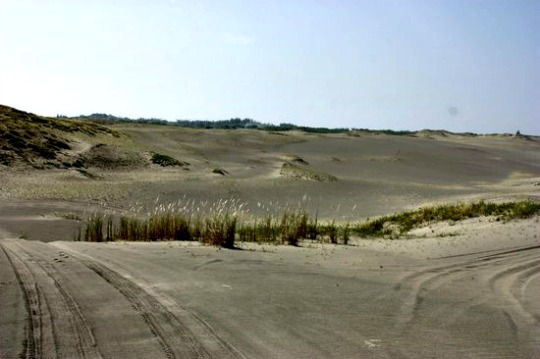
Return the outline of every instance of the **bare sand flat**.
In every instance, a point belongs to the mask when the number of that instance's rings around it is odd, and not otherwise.
[[[310,213],[317,213],[321,220],[356,221],[436,203],[453,203],[483,199],[491,201],[540,200],[540,144],[536,137],[448,135],[429,132],[415,136],[360,134],[315,135],[298,132],[278,133],[250,130],[225,131],[122,124],[111,127],[123,134],[120,138],[76,136],[75,155],[88,159],[98,143],[120,146],[111,151],[97,150],[84,170],[73,168],[0,168],[0,358],[193,358],[197,357],[294,358],[481,358],[540,358],[540,225],[538,216],[526,220],[498,221],[494,218],[478,218],[452,223],[438,223],[411,231],[404,239],[352,239],[348,246],[305,241],[298,247],[239,243],[236,250],[217,249],[192,242],[137,243],[133,242],[93,243],[73,242],[87,215],[97,210],[120,213],[135,206],[150,209],[158,197],[161,203],[180,201],[197,203],[235,198],[255,215],[303,201]],[[143,161],[152,151],[166,154],[190,165],[166,168]],[[137,155],[138,160],[117,168],[99,167],[115,158],[100,158],[105,153]],[[282,172],[284,162],[295,165]]]

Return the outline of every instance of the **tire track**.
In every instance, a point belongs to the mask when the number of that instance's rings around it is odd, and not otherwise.
[[[19,356],[23,358],[40,358],[44,357],[59,358],[102,358],[96,347],[95,339],[76,302],[61,284],[52,268],[48,267],[43,259],[31,254],[30,245],[26,249],[18,243],[11,241],[0,244],[15,272],[24,294],[28,316],[28,322],[26,326],[26,338],[23,351]],[[60,336],[58,332],[60,328],[62,332]]]
[[[538,283],[532,281],[540,275],[539,245],[503,251],[494,251],[488,254],[478,253],[457,257],[439,264],[427,267],[406,275],[394,287],[394,291],[407,290],[396,323],[396,336],[407,338],[415,329],[430,326],[441,330],[440,337],[447,333],[453,336],[457,334],[454,340],[461,340],[468,356],[515,357],[515,349],[520,348],[527,357],[536,357],[540,352],[540,319],[533,303],[534,293],[538,293]],[[493,317],[493,323],[502,329],[495,332],[502,340],[489,344],[496,350],[488,352],[467,342],[470,338],[466,336],[460,339],[460,329],[464,323],[470,323],[476,314]],[[460,292],[459,299],[446,301],[444,294]],[[528,299],[529,303],[525,301],[526,285],[531,285]],[[401,356],[414,355],[403,348]],[[480,324],[479,330],[490,329]],[[516,345],[514,350],[508,347]]]
[[[540,261],[533,261],[538,257],[536,252],[540,249],[540,246],[532,246],[484,255],[445,265],[429,267],[405,276],[393,287],[397,292],[405,287],[412,289],[401,307],[402,315],[398,327],[402,333],[418,317],[418,313],[427,295],[440,287],[456,281],[469,278],[473,269],[478,278],[485,269],[517,264],[516,268],[506,269],[495,275],[488,281],[491,291],[495,293],[494,283],[506,276],[507,272],[520,274],[524,270],[532,268],[533,272]],[[467,305],[454,308],[452,314],[446,318],[451,322],[472,307],[479,305],[487,301],[486,297],[484,296]],[[521,314],[530,317],[524,308]],[[520,322],[517,318],[512,317],[514,322]],[[536,270],[533,274],[537,275]]]
[[[238,350],[218,336],[214,329],[207,323],[196,315],[188,312],[163,296],[144,289],[139,285],[128,279],[98,260],[81,253],[76,253],[69,249],[63,248],[72,256],[97,274],[110,284],[124,296],[136,312],[140,314],[158,341],[165,355],[170,359],[191,358],[245,358]]]
[[[528,286],[532,280],[540,275],[540,248],[537,247],[512,260],[509,265],[493,273],[490,273],[487,279],[487,283],[494,296],[499,299],[503,306],[502,310],[512,325],[519,340],[527,344],[530,349],[531,357],[537,357],[540,353],[540,311],[535,304],[536,311],[528,307],[525,295]],[[540,287],[532,288],[533,291],[540,292]],[[537,299],[532,300],[537,304]]]
[[[31,359],[43,357],[44,349],[44,342],[52,342],[54,334],[51,330],[52,326],[43,324],[47,320],[51,319],[42,304],[43,298],[40,288],[37,284],[33,274],[25,263],[17,256],[12,252],[6,248],[4,244],[0,243],[1,247],[12,267],[14,271],[24,296],[27,313],[27,322],[25,326],[25,336],[24,347],[19,356],[21,358]]]
[[[518,263],[508,268],[506,268],[495,273],[490,277],[488,282],[491,290],[498,296],[503,297],[510,305],[509,314],[516,322],[526,326],[537,327],[540,325],[540,321],[538,315],[528,310],[523,302],[523,294],[525,290],[525,283],[527,283],[527,279],[533,276],[537,276],[540,272],[540,260],[536,259],[524,259],[522,263]]]
[[[519,289],[517,296],[519,295],[520,299],[525,297],[527,288],[533,280],[540,276],[540,266],[536,267],[521,273],[518,277],[517,280],[522,284]],[[540,313],[539,315],[535,315],[536,319],[540,322]]]
[[[401,291],[404,287],[410,288],[411,292],[405,299],[401,307],[402,315],[400,315],[399,328],[402,333],[418,316],[418,313],[427,295],[448,282],[459,279],[470,274],[471,269],[477,269],[481,267],[491,265],[488,263],[479,263],[474,260],[467,260],[467,261],[434,267],[430,267],[426,269],[415,272],[404,277],[394,287],[394,291]]]
[[[97,343],[92,329],[88,323],[79,306],[73,297],[61,283],[57,271],[50,263],[50,251],[49,246],[40,242],[36,242],[24,249],[20,244],[16,244],[22,252],[26,254],[28,260],[32,261],[38,265],[43,272],[47,274],[61,297],[59,315],[56,316],[55,325],[53,329],[57,326],[61,328],[71,328],[70,333],[70,337],[62,338],[63,344],[57,345],[59,357],[65,357],[69,358],[75,356],[82,358],[94,358],[99,359],[103,357],[97,349]],[[60,253],[60,257],[65,261],[68,257]],[[49,251],[43,251],[46,247]],[[52,298],[56,301],[57,296]],[[54,313],[53,309],[50,313]],[[59,260],[55,258],[54,261]]]

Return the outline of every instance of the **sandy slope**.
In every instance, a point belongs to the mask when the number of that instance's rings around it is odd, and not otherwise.
[[[436,237],[397,241],[361,240],[353,246],[332,246],[305,242],[303,248],[244,245],[244,250],[224,250],[183,243],[127,243],[95,244],[75,242],[39,242],[5,239],[1,241],[0,264],[2,268],[1,357],[15,357],[22,352],[39,357],[116,357],[149,358],[235,357],[340,358],[366,357],[387,358],[404,357],[417,358],[538,357],[540,353],[540,306],[536,303],[540,293],[540,222],[535,218],[531,220],[506,223],[470,222],[460,227],[461,235],[446,238]],[[31,312],[25,329],[25,305]]]
[[[366,134],[358,137],[343,134],[333,135],[316,135],[297,132],[274,133],[252,130],[218,131],[159,126],[119,125],[113,128],[125,135],[118,144],[133,152],[157,151],[191,164],[186,168],[161,167],[157,165],[130,168],[124,166],[116,170],[104,170],[100,168],[86,168],[94,177],[88,177],[76,170],[20,171],[0,170],[0,198],[19,199],[67,200],[115,208],[121,206],[128,208],[136,202],[151,207],[158,196],[164,201],[176,201],[183,198],[197,202],[235,197],[253,212],[259,212],[258,202],[274,210],[287,204],[296,206],[303,198],[308,199],[308,209],[322,217],[345,221],[385,214],[419,206],[429,202],[455,202],[475,198],[523,197],[538,196],[540,179],[540,140],[535,137],[530,140],[510,137],[449,135],[431,138]],[[299,168],[326,174],[337,178],[336,182],[328,182],[291,178],[279,174],[284,163],[296,157],[301,158],[306,164],[298,164]],[[213,173],[213,169],[225,169],[228,174],[224,176]]]

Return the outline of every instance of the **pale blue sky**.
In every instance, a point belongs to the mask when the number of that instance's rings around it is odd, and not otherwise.
[[[263,122],[332,127],[380,128],[417,130],[425,128],[480,132],[521,132],[540,135],[540,0],[436,1],[259,0],[255,1],[111,0],[0,0],[0,103],[44,115],[77,115],[98,112],[131,117],[154,117],[166,119],[227,119],[233,117],[248,117]]]

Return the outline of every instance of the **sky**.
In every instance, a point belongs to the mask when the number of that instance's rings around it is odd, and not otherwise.
[[[267,123],[292,123],[304,126],[341,127],[404,130],[441,129],[460,132],[540,134],[540,0],[534,0],[372,0],[250,0],[0,0],[0,103],[45,116],[103,113],[132,118],[193,119],[217,120],[241,117]]]

